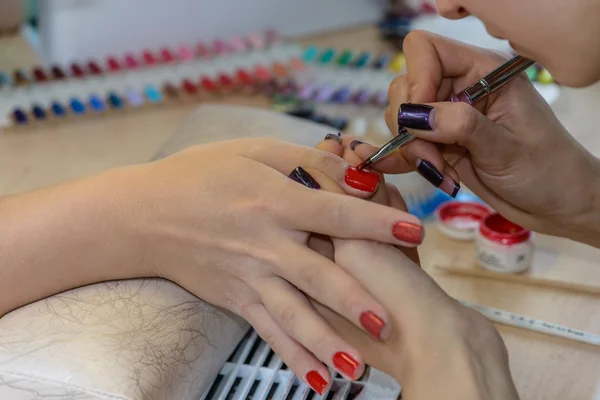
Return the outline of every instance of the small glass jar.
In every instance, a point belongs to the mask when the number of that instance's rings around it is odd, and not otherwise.
[[[484,268],[495,272],[506,273],[519,273],[527,271],[531,266],[533,250],[533,236],[532,232],[525,229],[518,225],[507,220],[499,214],[495,213],[488,215],[481,223],[476,238],[476,247],[478,263]]]
[[[493,212],[485,205],[477,202],[450,201],[440,205],[436,211],[437,226],[439,231],[445,235],[453,239],[468,241],[474,239],[482,221]]]

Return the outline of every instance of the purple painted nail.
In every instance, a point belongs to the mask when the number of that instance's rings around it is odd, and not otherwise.
[[[421,130],[432,130],[435,116],[435,108],[428,105],[405,103],[400,106],[400,109],[398,115],[398,122],[399,126]]]
[[[325,136],[325,140],[334,140],[340,144],[340,146],[343,142],[340,132],[336,135],[332,134],[328,134]]]
[[[289,178],[311,189],[315,189],[316,190],[320,189],[320,185],[316,181],[308,172],[301,167],[297,167],[296,169],[289,174]]]
[[[354,141],[353,140],[349,146],[349,147],[351,150],[355,150],[355,147],[360,144],[364,144],[365,143],[359,140],[355,140]]]

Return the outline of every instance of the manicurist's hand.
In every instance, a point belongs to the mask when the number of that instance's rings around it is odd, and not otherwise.
[[[376,164],[375,168],[388,174],[416,170],[432,183],[449,191],[451,181],[462,182],[504,216],[530,229],[568,237],[600,245],[598,230],[598,188],[600,172],[598,160],[582,147],[564,128],[524,74],[474,106],[463,103],[452,103],[447,101],[451,96],[469,86],[504,62],[507,58],[488,51],[463,44],[431,33],[416,31],[408,35],[404,43],[408,74],[397,77],[389,87],[390,104],[385,115],[389,126],[396,135],[399,125],[407,127],[409,131],[420,139],[404,147],[401,151]],[[371,146],[361,145],[355,148],[361,158],[366,158],[375,149]]]

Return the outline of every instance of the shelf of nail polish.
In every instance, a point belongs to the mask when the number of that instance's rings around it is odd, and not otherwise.
[[[159,104],[170,98],[175,98],[180,94],[196,101],[211,96],[249,88],[264,87],[273,77],[285,81],[293,72],[303,70],[303,65],[298,57],[301,53],[301,49],[298,45],[279,43],[262,50],[249,53],[232,53],[213,59],[199,60],[173,65],[162,65],[149,69],[130,71],[125,73],[96,76],[89,76],[85,79],[79,80],[52,82],[42,85],[34,85],[16,90],[0,91],[0,112],[8,117],[4,122],[5,126],[11,121],[22,126],[33,120],[45,121],[48,116],[62,117],[68,114],[82,115],[88,111],[101,112],[116,108],[137,107],[143,104]]]
[[[37,66],[31,69],[30,73],[22,69],[17,69],[11,73],[0,71],[0,89],[25,89],[30,86],[47,84],[51,82],[58,82],[62,83],[70,79],[81,79],[111,74],[124,73],[163,66],[209,59],[231,54],[241,54],[251,52],[260,52],[280,42],[275,32],[267,31],[262,34],[255,34],[244,37],[233,37],[228,40],[217,39],[210,43],[200,42],[192,46],[182,45],[174,49],[166,47],[155,50],[145,49],[139,55],[129,52],[121,56],[107,55],[103,64],[92,59],[85,62],[75,61],[68,66],[52,65],[47,67]]]

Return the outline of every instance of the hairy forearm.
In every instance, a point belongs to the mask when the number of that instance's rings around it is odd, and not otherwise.
[[[0,316],[27,303],[79,286],[102,281],[146,276],[136,242],[135,224],[130,224],[127,187],[122,171],[112,171],[101,175],[73,182],[0,199]]]

